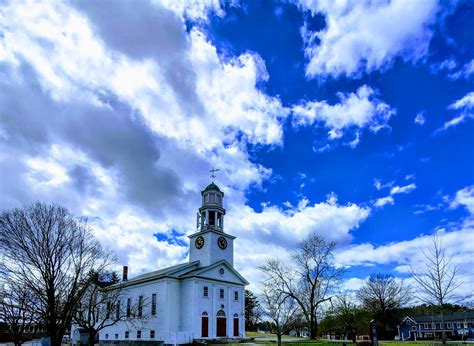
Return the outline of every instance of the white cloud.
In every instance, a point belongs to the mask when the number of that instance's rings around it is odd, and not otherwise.
[[[301,199],[296,207],[287,204],[287,209],[282,209],[276,206],[264,205],[263,210],[259,212],[254,211],[251,207],[247,206],[239,208],[232,206],[232,211],[229,211],[229,215],[232,219],[232,223],[228,225],[228,230],[237,235],[242,235],[240,239],[245,238],[290,248],[314,231],[328,240],[335,241],[341,244],[346,243],[351,240],[350,231],[359,227],[360,223],[366,220],[370,213],[370,208],[353,204],[341,205],[337,203],[337,197],[331,193],[326,201],[312,204],[305,198]]]
[[[415,189],[416,189],[416,184],[413,183],[405,186],[395,186],[391,188],[390,193],[391,195],[400,194],[405,194],[409,193]]]
[[[465,109],[469,110],[474,108],[474,92],[470,92],[460,99],[456,101],[447,108],[457,110],[460,109]]]
[[[455,208],[461,205],[465,206],[468,211],[473,215],[474,215],[474,186],[468,186],[456,192],[455,198],[454,199],[451,203],[450,207]]]
[[[326,17],[326,27],[318,32],[312,32],[305,26],[302,30],[302,34],[306,42],[305,54],[310,59],[305,73],[310,77],[331,75],[336,77],[340,75],[355,76],[359,75],[361,71],[369,72],[390,66],[398,56],[405,61],[416,62],[427,53],[430,41],[433,33],[431,26],[435,21],[439,3],[435,0],[418,1],[398,0],[380,2],[354,1],[324,1],[298,0],[297,2],[304,8],[311,10],[312,14],[321,13]],[[387,23],[397,23],[397,25],[387,25]]]
[[[393,181],[383,185],[379,179],[374,179],[374,185],[378,191],[384,188],[391,188],[389,194],[391,195],[384,197],[379,198],[372,204],[376,207],[381,208],[387,205],[394,205],[394,200],[393,196],[397,194],[405,194],[409,193],[415,189],[416,189],[416,184],[413,183],[405,186],[395,186]]]
[[[474,73],[474,59],[470,60],[472,61],[466,63],[461,69],[453,73],[449,74],[449,78],[453,79],[457,79],[462,78],[469,79]]]
[[[338,93],[340,102],[333,105],[329,104],[325,101],[307,101],[292,107],[293,120],[294,126],[308,126],[316,123],[320,123],[329,128],[328,137],[331,140],[337,139],[343,136],[344,132],[348,131],[352,128],[356,128],[356,139],[355,146],[358,142],[359,131],[368,126],[374,133],[382,128],[387,127],[388,120],[397,112],[392,107],[376,97],[376,92],[368,86],[364,85],[359,88],[355,93]]]
[[[474,92],[470,92],[460,99],[455,101],[455,102],[448,106],[448,109],[459,111],[460,109],[461,113],[454,118],[444,123],[442,127],[438,128],[434,133],[436,134],[458,125],[469,119],[474,119],[474,112],[471,111],[474,109]]]
[[[392,196],[386,196],[388,197],[378,198],[374,204],[375,207],[379,207],[379,208],[384,206],[388,204],[392,205],[394,204],[394,200]]]
[[[113,16],[99,16],[109,3],[82,3],[75,8],[64,2],[44,3],[14,2],[3,7],[4,28],[0,53],[2,71],[0,109],[2,115],[0,153],[1,171],[0,195],[2,207],[8,208],[39,200],[63,204],[76,214],[88,216],[100,240],[118,253],[121,264],[129,263],[133,271],[150,270],[182,261],[187,249],[185,237],[178,245],[156,240],[155,232],[185,234],[194,228],[196,210],[200,202],[200,191],[207,182],[208,170],[212,165],[221,168],[218,181],[236,210],[246,208],[244,190],[271,177],[271,170],[250,160],[247,145],[281,146],[283,138],[282,124],[288,113],[278,98],[266,95],[255,86],[269,79],[263,61],[257,54],[246,53],[239,56],[220,56],[204,34],[196,29],[187,33],[183,17],[204,17],[207,10],[218,11],[217,2],[209,2],[209,6],[187,7],[186,3],[166,2],[175,13],[158,3],[133,5],[138,16],[129,16],[129,2],[114,2]],[[153,28],[153,38],[143,34],[147,29],[141,22]],[[129,32],[123,35],[113,35],[124,28]]]
[[[416,116],[414,122],[419,125],[421,126],[424,125],[425,121],[424,112],[418,112]]]

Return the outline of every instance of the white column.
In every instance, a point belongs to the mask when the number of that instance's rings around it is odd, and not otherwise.
[[[209,212],[206,208],[205,213],[206,218],[205,222],[205,225],[209,225]]]

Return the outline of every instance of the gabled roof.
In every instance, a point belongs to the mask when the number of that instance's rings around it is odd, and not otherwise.
[[[474,318],[474,311],[467,311],[465,312],[457,312],[450,314],[446,314],[443,318],[444,322],[448,322],[457,321],[461,322],[465,320],[465,319],[469,320],[473,320]],[[419,323],[440,322],[441,322],[441,315],[436,315],[432,316],[425,316],[415,317],[414,319]]]
[[[227,267],[227,269],[231,271],[244,285],[248,285],[250,283],[242,276],[225,260],[221,260],[221,261],[216,262],[208,266],[195,269],[179,276],[181,278],[200,277],[204,277],[203,274],[216,267],[220,265],[223,265]]]
[[[180,264],[155,271],[136,276],[128,280],[115,285],[111,286],[111,288],[115,287],[120,286],[124,287],[146,282],[166,277],[173,277],[179,279],[180,275],[181,275],[194,270],[198,267],[200,261],[192,261],[194,262],[184,263]]]
[[[457,312],[450,314],[444,315],[443,319],[445,323],[450,322],[457,322],[457,321],[461,322],[467,320],[474,320],[474,311],[467,311],[465,312]],[[415,317],[407,316],[403,319],[401,323],[404,323],[408,319],[415,323],[421,323],[442,322],[441,315],[434,315],[430,316],[421,316]]]

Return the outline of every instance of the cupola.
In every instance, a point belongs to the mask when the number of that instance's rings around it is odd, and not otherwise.
[[[212,182],[201,192],[202,200],[202,205],[199,209],[197,216],[197,225],[198,231],[204,231],[208,229],[212,229],[223,232],[224,230],[224,220],[225,210],[223,207],[223,200],[224,194],[214,182]]]

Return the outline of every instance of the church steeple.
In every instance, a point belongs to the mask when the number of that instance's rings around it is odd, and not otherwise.
[[[217,231],[224,232],[224,220],[225,210],[223,207],[223,200],[224,194],[214,182],[212,182],[201,192],[202,200],[202,204],[197,214],[197,223],[196,225],[198,232],[212,229]]]
[[[201,196],[202,202],[197,214],[196,232],[188,236],[190,239],[190,254],[189,258],[191,262],[196,261],[200,261],[199,266],[208,266],[219,261],[224,260],[231,265],[233,265],[233,241],[236,237],[224,232],[224,216],[226,212],[223,206],[223,200],[224,194],[214,182],[212,182],[201,191]],[[213,174],[211,178],[215,177],[214,175],[215,170],[210,170]]]

